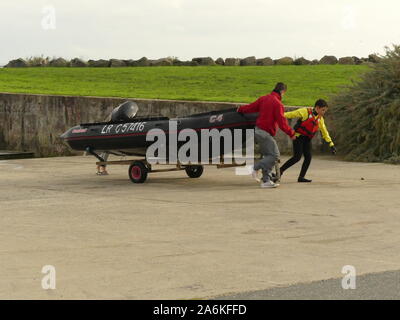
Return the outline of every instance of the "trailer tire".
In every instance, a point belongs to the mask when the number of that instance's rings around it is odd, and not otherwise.
[[[187,166],[185,169],[185,170],[187,174],[190,178],[198,178],[203,174],[204,168],[204,167],[200,165],[195,165],[197,166]]]
[[[130,180],[134,183],[142,183],[146,181],[148,172],[149,171],[148,169],[143,162],[139,161],[135,161],[130,165],[128,173],[129,175]]]

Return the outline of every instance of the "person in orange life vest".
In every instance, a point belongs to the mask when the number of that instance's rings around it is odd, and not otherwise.
[[[281,175],[289,168],[299,161],[304,154],[304,161],[298,178],[298,182],[309,182],[313,181],[305,178],[308,169],[312,159],[311,148],[311,142],[318,130],[320,130],[323,138],[329,145],[333,154],[336,154],[336,149],[332,140],[326,128],[323,118],[328,108],[327,101],[320,99],[316,101],[314,108],[301,108],[294,111],[285,113],[285,117],[289,119],[295,118],[299,118],[299,119],[294,128],[296,133],[297,139],[293,141],[293,146],[294,154],[280,169]]]
[[[279,185],[271,180],[271,173],[274,166],[280,155],[277,143],[274,138],[278,127],[288,135],[292,139],[296,139],[294,130],[289,125],[287,120],[284,116],[284,107],[281,100],[287,89],[287,86],[283,83],[277,83],[272,93],[261,97],[251,104],[239,107],[237,112],[242,113],[259,113],[256,123],[255,130],[255,139],[260,147],[260,151],[263,157],[259,162],[254,165],[252,172],[252,177],[260,182],[257,176],[257,172],[262,169],[263,177],[261,185],[262,188],[275,188]]]

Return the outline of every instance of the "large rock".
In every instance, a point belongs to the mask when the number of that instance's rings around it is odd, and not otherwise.
[[[89,67],[109,67],[109,62],[110,64],[109,60],[99,59],[101,60],[89,60],[88,63]]]
[[[131,59],[127,59],[129,60],[123,60],[126,66],[131,67],[135,65],[135,60]]]
[[[173,62],[171,58],[160,58],[162,59],[154,60],[149,60],[150,64],[150,66],[172,66],[173,64]]]
[[[346,65],[354,65],[355,63],[354,58],[352,57],[341,57],[338,62],[339,64]]]
[[[224,65],[227,66],[239,66],[240,64],[240,59],[236,58],[226,58],[225,61]]]
[[[224,65],[224,61],[223,58],[219,58],[214,62],[219,65]]]
[[[87,63],[81,59],[77,58],[75,58],[70,61],[70,66],[73,67],[87,67]]]
[[[141,67],[145,67],[150,65],[150,61],[146,57],[142,57],[141,59],[134,61],[133,66]]]
[[[294,60],[294,62],[295,65],[310,65],[311,63],[312,62],[308,60],[303,57],[301,57]]]
[[[275,63],[277,64],[275,65],[293,65],[294,63],[294,62],[293,58],[289,57],[282,57],[284,58],[277,59]]]
[[[27,62],[23,59],[21,58],[20,58],[13,60],[9,61],[9,63],[4,67],[11,68],[16,68],[27,67],[29,66]]]
[[[211,65],[215,65],[215,64],[214,60],[210,57],[199,57],[197,58],[193,58],[192,61],[194,61],[198,63],[199,65],[203,65],[207,66]]]
[[[109,66],[112,67],[125,67],[127,66],[125,62],[123,60],[117,59],[110,59],[109,62]]]
[[[54,59],[49,62],[49,66],[52,67],[68,67],[68,63],[65,59],[61,58],[56,58],[58,59]]]
[[[267,58],[261,58],[256,60],[256,65],[261,66],[270,66],[274,65],[274,61],[269,57],[265,57]]]
[[[333,65],[334,65],[338,63],[338,59],[334,56],[327,56],[327,55],[322,58],[321,59],[319,62],[320,64]]]
[[[185,64],[185,62],[178,59],[173,59],[172,63],[174,67],[175,66],[184,66]]]
[[[240,65],[243,66],[256,66],[256,57],[254,56],[250,56],[252,57],[247,57],[243,59],[240,60]]]
[[[199,66],[199,63],[196,61],[184,61],[183,64],[185,66]]]

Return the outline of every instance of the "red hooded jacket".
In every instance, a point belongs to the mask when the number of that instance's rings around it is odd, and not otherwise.
[[[281,101],[281,95],[276,92],[272,92],[271,94],[261,97],[254,102],[248,105],[241,106],[238,110],[238,112],[243,113],[260,113],[256,121],[256,126],[266,131],[272,135],[270,136],[275,136],[277,131],[278,127],[288,135],[291,137],[295,135],[294,131],[289,125],[287,120],[284,116],[284,107]]]

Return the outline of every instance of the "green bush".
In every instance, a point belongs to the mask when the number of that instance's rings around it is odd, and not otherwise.
[[[394,46],[393,49],[386,48],[386,54],[372,67],[371,71],[366,72],[359,81],[355,82],[344,91],[331,99],[332,110],[331,115],[335,131],[336,141],[341,153],[345,155],[345,159],[357,161],[399,163],[400,155],[400,46]]]
[[[32,56],[26,59],[27,62],[30,67],[39,67],[48,66],[48,65],[50,61],[50,57],[45,57],[42,55],[40,56]]]

